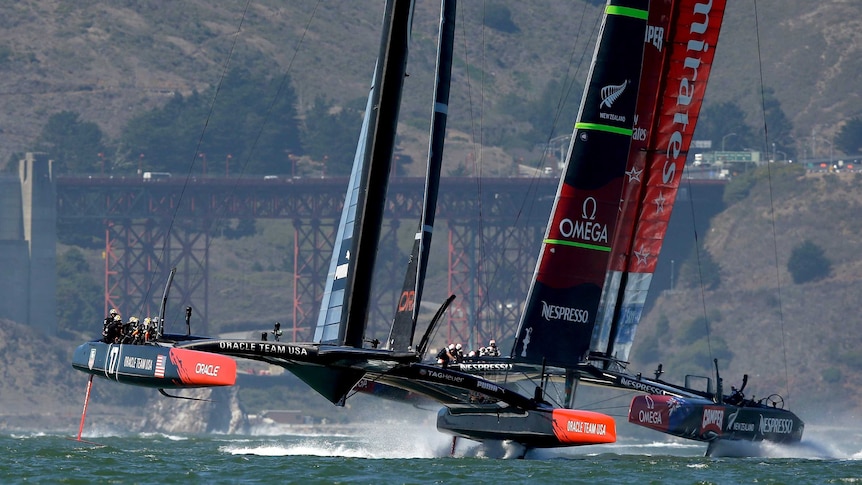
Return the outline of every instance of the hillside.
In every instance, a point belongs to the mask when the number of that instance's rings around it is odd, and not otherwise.
[[[96,122],[109,137],[116,137],[131,116],[164,103],[174,93],[188,94],[217,84],[226,65],[262,71],[275,78],[290,75],[303,113],[319,95],[344,105],[364,99],[370,78],[380,29],[381,1],[251,2],[247,11],[241,5],[223,1],[143,2],[121,3],[104,1],[72,2],[25,0],[0,6],[4,37],[0,44],[0,66],[4,108],[0,116],[0,164],[13,153],[29,150],[49,116],[65,109],[80,113],[83,120]],[[760,87],[773,88],[801,143],[813,133],[827,140],[843,121],[862,112],[862,100],[855,91],[862,60],[862,5],[849,1],[760,0],[743,0],[730,2],[706,103],[733,100],[743,108],[751,126],[762,126]],[[459,8],[447,162],[453,167],[466,161],[473,142],[489,147],[503,144],[508,134],[523,127],[524,120],[507,108],[511,99],[536,100],[550,80],[566,82],[585,79],[600,10],[593,1],[560,2],[549,0],[518,2],[501,0],[492,4],[462,2]],[[418,1],[402,117],[401,149],[415,158],[424,153],[439,4],[426,0]],[[483,26],[483,15],[500,6],[507,8],[515,28],[505,32]],[[563,114],[557,126],[568,127],[570,115]],[[510,160],[522,154],[507,153]]]

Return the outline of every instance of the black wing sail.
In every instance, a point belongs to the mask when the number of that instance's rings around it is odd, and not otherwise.
[[[606,8],[605,15],[565,165],[518,331],[513,352],[514,360],[526,363],[570,368],[579,364],[589,349],[604,280],[606,276],[615,224],[618,217],[622,185],[632,132],[646,28],[648,2],[644,0],[610,0]]]
[[[315,335],[315,342],[356,347],[362,347],[367,317],[373,271],[381,228],[390,168],[392,159],[403,85],[406,72],[410,26],[413,8],[413,0],[386,0],[381,45],[357,154],[360,167],[355,163],[339,230],[340,239],[336,242],[325,295]]]
[[[456,0],[444,0],[442,4],[438,44],[437,64],[429,146],[423,211],[408,265],[405,281],[396,312],[388,341],[388,348],[399,351],[412,350],[413,341],[424,284],[436,212],[448,111],[456,10]]]

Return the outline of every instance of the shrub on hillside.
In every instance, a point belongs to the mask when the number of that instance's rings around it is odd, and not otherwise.
[[[717,289],[721,283],[721,267],[715,260],[712,255],[702,244],[698,244],[684,263],[680,271],[679,283],[685,287],[690,288],[700,288],[710,290]]]
[[[831,272],[831,262],[825,255],[824,250],[809,240],[808,239],[793,249],[787,264],[788,270],[791,273],[794,283],[799,284],[822,279],[828,276]]]
[[[495,30],[505,33],[517,33],[519,29],[512,19],[511,12],[506,6],[496,4],[486,5],[484,23],[485,25]]]
[[[824,381],[831,383],[839,382],[842,378],[842,374],[840,370],[833,367],[831,367],[822,371],[821,375]]]

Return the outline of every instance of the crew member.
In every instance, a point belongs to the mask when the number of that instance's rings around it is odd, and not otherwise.
[[[123,325],[121,316],[117,313],[113,318],[111,323],[108,325],[106,339],[106,343],[120,343],[122,336],[122,327]]]
[[[114,318],[120,314],[116,308],[112,308],[109,313],[104,320],[102,335],[103,335],[103,339],[106,343],[110,343],[108,337],[109,333],[109,329],[113,324]]]
[[[438,362],[443,368],[447,368],[453,360],[453,353],[455,349],[455,344],[449,344],[449,346],[442,349],[440,351],[437,355]]]
[[[282,336],[283,332],[282,333],[280,322],[276,322],[274,326],[274,330],[272,332],[274,336],[275,341],[279,341],[281,336]]]
[[[491,339],[487,348],[486,347],[486,352],[487,356],[495,357],[499,357],[500,355],[499,349],[497,347],[495,339]]]
[[[138,328],[139,319],[135,316],[131,316],[128,323],[123,324],[123,343],[135,343],[136,332]]]

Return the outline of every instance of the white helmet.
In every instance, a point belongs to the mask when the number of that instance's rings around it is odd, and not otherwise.
[[[459,343],[454,347],[458,350],[461,350],[462,349],[462,345]]]
[[[449,344],[448,349],[451,350],[455,350],[455,345],[453,344]]]

